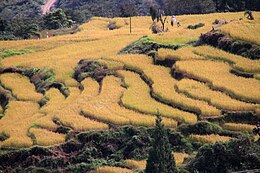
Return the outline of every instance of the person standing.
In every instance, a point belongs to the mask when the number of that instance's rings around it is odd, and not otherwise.
[[[176,24],[176,20],[177,21],[175,16],[173,15],[171,20],[171,24],[173,27],[175,22]]]

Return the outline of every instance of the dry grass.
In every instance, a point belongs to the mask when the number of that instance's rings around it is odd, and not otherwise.
[[[102,167],[98,167],[95,171],[90,172],[93,173],[133,173],[133,171],[129,169],[125,168],[118,167],[106,166],[100,166]]]
[[[225,136],[223,136],[211,134],[212,135],[190,135],[190,138],[195,141],[202,142],[202,143],[215,144],[217,142],[226,142],[232,139],[232,138]]]
[[[99,91],[99,84],[92,79],[88,78],[81,82],[84,88],[82,92],[76,88],[70,88],[70,96],[65,99],[63,95],[56,89],[53,89],[47,92],[47,94],[49,101],[41,110],[48,114],[44,117],[43,117],[35,122],[39,125],[50,130],[55,130],[58,126],[52,121],[55,119],[60,121],[64,125],[72,128],[77,131],[92,130],[99,130],[108,129],[108,125],[103,123],[92,120],[81,115],[81,111],[85,104],[94,97],[98,95]]]
[[[216,48],[208,46],[198,46],[200,47],[195,47],[193,48],[193,52],[204,57],[216,60],[220,60],[225,61],[231,64],[236,69],[243,72],[250,73],[260,73],[260,60],[253,60],[237,55],[232,54]]]
[[[190,157],[188,154],[184,153],[179,153],[175,152],[173,153],[175,160],[177,166],[178,166],[184,163],[185,159]]]
[[[124,125],[128,124],[142,126],[155,126],[155,121],[156,117],[151,115],[143,114],[124,108],[119,105],[120,99],[125,89],[120,86],[121,82],[119,78],[108,76],[103,81],[101,93],[86,104],[84,105],[83,112],[86,116],[108,123],[118,125]],[[177,122],[171,119],[163,118],[163,123],[168,127],[174,128],[177,126]]]
[[[251,104],[236,100],[225,94],[223,92],[211,90],[206,84],[189,79],[182,79],[177,85],[179,91],[193,98],[203,100],[208,102],[218,108],[222,110],[235,111],[255,111],[256,107],[258,107],[254,104]]]
[[[255,127],[256,129],[256,126],[254,125],[245,124],[237,123],[225,123],[223,126],[223,128],[228,129],[226,130],[237,131],[252,132]]]
[[[193,61],[187,61],[185,62],[179,61],[176,63],[175,68],[179,71],[199,80],[207,82],[212,86],[219,89],[219,90],[224,91],[242,100],[243,100],[260,103],[260,82],[254,79],[249,79],[241,77],[234,75],[229,72],[231,68],[229,65],[222,62],[217,62],[206,60],[195,60]]]
[[[31,101],[38,102],[43,97],[42,94],[38,93],[35,91],[35,87],[30,81],[28,78],[21,75],[17,73],[8,73],[0,75],[0,80],[2,85],[7,89],[11,90],[14,96],[18,98],[17,99],[24,101]]]
[[[90,22],[79,27],[81,31],[75,34],[53,37],[48,39],[34,40],[0,41],[0,50],[9,49],[19,50],[24,49],[30,49],[33,53],[9,57],[1,60],[2,68],[15,67],[35,67],[42,68],[47,67],[55,72],[56,80],[63,83],[70,88],[71,95],[66,99],[57,89],[50,89],[45,96],[50,100],[40,109],[37,103],[43,96],[35,91],[35,87],[31,84],[27,78],[16,74],[4,74],[0,76],[1,83],[6,88],[11,90],[18,99],[32,102],[10,102],[4,116],[0,121],[0,130],[10,137],[4,141],[0,145],[6,147],[29,147],[33,145],[32,140],[28,135],[28,131],[35,124],[41,126],[47,130],[42,132],[37,131],[35,137],[48,133],[52,136],[60,136],[49,131],[56,130],[58,125],[54,123],[54,119],[78,131],[93,129],[98,130],[108,128],[107,122],[114,125],[134,124],[132,125],[154,126],[155,117],[148,114],[155,114],[155,109],[151,105],[158,107],[165,117],[171,117],[183,122],[192,123],[197,120],[193,115],[160,103],[154,100],[148,95],[149,89],[139,77],[127,77],[128,89],[122,88],[120,78],[108,77],[103,81],[101,91],[98,83],[90,79],[83,81],[84,90],[82,92],[76,87],[80,84],[72,78],[74,68],[81,59],[95,60],[114,70],[122,70],[125,66],[141,73],[151,82],[153,94],[159,100],[172,106],[198,113],[203,117],[221,116],[221,109],[251,110],[251,105],[232,100],[224,95],[201,86],[195,92],[204,91],[199,96],[185,86],[182,90],[188,90],[189,94],[202,100],[195,100],[177,91],[176,87],[183,83],[172,78],[170,68],[154,65],[151,58],[143,55],[117,55],[118,51],[142,36],[147,35],[157,42],[171,44],[183,44],[197,39],[201,34],[211,30],[212,23],[215,19],[229,21],[243,17],[243,12],[238,13],[222,13],[202,15],[189,15],[177,16],[177,20],[181,23],[181,27],[172,29],[167,22],[170,32],[152,35],[149,28],[152,23],[150,17],[133,17],[133,33],[129,34],[129,26],[126,19],[120,18],[109,19],[105,18],[92,18]],[[209,47],[187,47],[174,51],[160,49],[158,58],[162,60],[169,58],[177,61],[178,69],[185,72],[190,76],[203,81],[242,100],[260,103],[259,80],[247,79],[230,74],[231,66],[222,62],[204,61],[200,59],[213,59],[217,61],[222,60],[227,62],[234,68],[243,72],[254,73],[254,78],[259,79],[259,61],[253,61]],[[232,36],[259,44],[259,12],[254,12],[255,21],[234,21],[226,25],[215,26],[216,29],[221,29]],[[107,22],[111,20],[116,21],[120,28],[113,31],[107,31]],[[177,127],[176,121],[164,117],[164,122],[167,127]],[[195,30],[188,30],[187,26],[203,22],[205,26]],[[146,114],[127,109],[119,104],[123,95],[122,101],[126,106]],[[40,143],[48,145],[48,139],[39,136]],[[143,92],[139,89],[132,90],[131,88],[142,87]],[[218,96],[229,103],[216,99]],[[81,114],[82,110],[86,114],[87,118]],[[255,108],[255,112],[259,113],[259,108]],[[141,102],[145,107],[136,104]],[[144,97],[138,99],[137,95]],[[138,80],[138,85],[134,83]]]
[[[183,109],[192,111],[200,113],[204,116],[208,117],[211,116],[219,116],[221,111],[203,101],[195,100],[189,98],[182,94],[178,93],[175,89],[175,85],[179,82],[173,78],[170,73],[170,69],[162,66],[158,66],[153,64],[152,59],[144,55],[121,55],[119,56],[114,56],[109,58],[118,61],[123,62],[127,67],[139,72],[143,73],[146,78],[152,83],[153,94],[159,99],[164,102],[171,104],[173,106],[177,106]]]
[[[157,114],[158,110],[163,116],[170,118],[172,118],[178,121],[187,123],[191,124],[196,123],[197,119],[197,115],[193,114],[176,109],[156,101],[152,98],[151,98],[149,86],[142,80],[138,74],[128,71],[119,71],[118,73],[124,78],[124,82],[125,82],[127,86],[127,90],[125,91],[123,96],[121,100],[123,105],[128,108],[137,110],[138,111],[150,114]]]
[[[166,49],[162,48],[158,50],[158,60],[166,60],[166,59],[178,61],[189,60],[193,60],[204,59],[204,58],[198,55],[197,55],[193,52],[194,48],[192,47],[184,47],[176,50]]]
[[[6,134],[9,138],[6,140],[0,143],[0,147],[15,147],[20,148],[29,147],[33,145],[32,139],[28,136],[28,132],[32,125],[33,125],[34,121],[43,116],[42,114],[38,114],[39,109],[39,105],[35,103],[29,102],[13,101],[8,104],[8,108],[6,112],[4,117],[1,119],[0,124],[0,133],[2,133]]]
[[[126,159],[125,164],[126,167],[131,169],[132,170],[136,170],[141,171],[145,169],[146,167],[146,160],[136,161],[138,160],[127,160]]]
[[[259,13],[254,13],[255,17],[255,20],[251,21],[245,19],[240,21],[236,21],[228,24],[222,27],[221,29],[223,32],[228,34],[235,38],[251,42],[258,44],[260,44],[260,38],[259,34],[260,28],[260,22]]]
[[[45,129],[32,128],[28,131],[31,133],[35,136],[36,140],[36,144],[42,146],[47,146],[63,143],[65,142],[65,135],[63,134],[56,133],[49,131]]]

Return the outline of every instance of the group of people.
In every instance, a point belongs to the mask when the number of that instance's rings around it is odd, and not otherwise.
[[[173,15],[171,19],[171,24],[173,27],[176,22],[177,27],[178,27],[182,26],[180,25],[180,21],[179,23],[174,15]]]

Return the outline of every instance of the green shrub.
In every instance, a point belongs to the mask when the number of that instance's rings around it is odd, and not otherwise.
[[[4,58],[12,56],[17,55],[27,54],[33,52],[33,51],[28,49],[14,50],[10,49],[7,49],[0,51],[0,58]]]
[[[260,147],[259,142],[255,143],[246,138],[241,140],[234,140],[230,142],[226,143],[217,143],[213,145],[206,145],[200,148],[196,156],[187,166],[188,170],[192,172],[202,172],[213,173],[235,171],[258,169],[260,168],[260,159],[259,155],[260,151]]]
[[[205,26],[205,24],[203,23],[197,23],[199,24],[192,25],[188,25],[188,27],[186,28],[194,30],[201,27]]]
[[[3,141],[9,138],[8,137],[6,134],[2,133],[0,133],[0,141]]]
[[[216,124],[205,121],[202,121],[192,125],[186,125],[186,124],[179,127],[178,130],[183,134],[189,136],[187,135],[194,134],[204,135],[213,134],[217,134],[221,132],[222,128]]]

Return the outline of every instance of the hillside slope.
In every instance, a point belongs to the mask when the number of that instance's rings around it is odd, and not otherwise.
[[[198,152],[199,148],[205,144],[209,147],[218,141],[225,142],[235,139],[239,141],[243,137],[254,138],[254,130],[259,121],[260,107],[260,59],[231,53],[216,44],[194,46],[202,35],[211,36],[206,38],[216,40],[216,36],[223,36],[222,42],[228,41],[230,48],[238,50],[252,48],[259,50],[260,40],[259,33],[260,12],[254,12],[255,20],[250,21],[244,17],[244,12],[238,13],[219,13],[203,15],[189,15],[175,16],[182,26],[171,26],[169,16],[166,23],[168,31],[160,34],[152,34],[150,28],[152,21],[150,17],[144,17],[140,16],[132,18],[132,33],[129,33],[129,22],[127,18],[108,18],[94,17],[87,23],[81,25],[78,33],[36,40],[0,41],[1,62],[0,81],[0,116],[0,168],[5,172],[11,169],[15,171],[37,169],[59,170],[70,172],[75,169],[81,172],[86,172],[104,165],[124,167],[125,159],[135,159],[142,160],[146,159],[151,141],[150,135],[155,123],[155,116],[159,111],[162,116],[164,125],[169,128],[169,136],[173,153],[177,152],[184,157],[192,156]],[[193,26],[199,23],[205,23],[202,27],[195,29],[188,29],[189,24]],[[118,29],[108,30],[108,23],[115,23]],[[257,162],[246,165],[246,168],[258,168]],[[216,19],[228,22],[217,24],[212,24]],[[231,28],[240,28],[241,33]],[[236,170],[242,168],[241,164]],[[214,26],[214,31],[209,32]],[[14,167],[11,163],[17,163]]]

